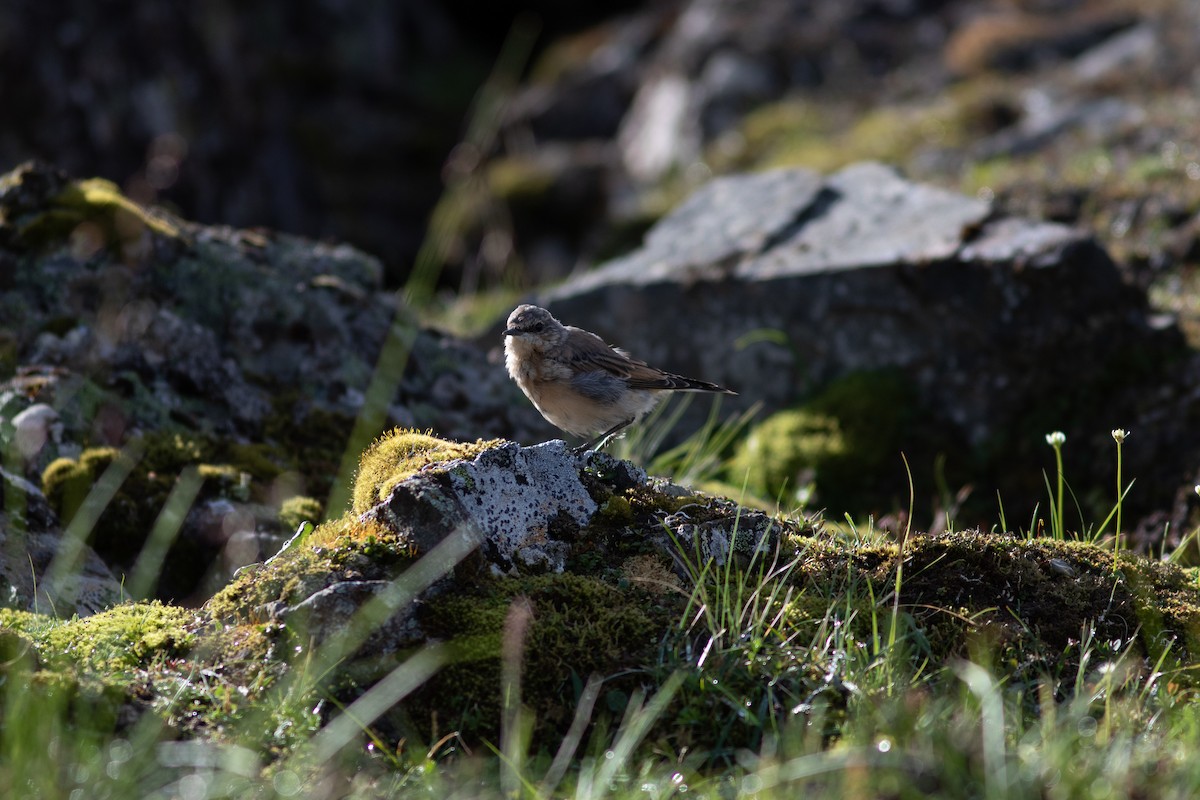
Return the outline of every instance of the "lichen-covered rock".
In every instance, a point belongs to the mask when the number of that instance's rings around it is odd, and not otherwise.
[[[712,562],[718,566],[724,566],[731,559],[744,565],[756,560],[767,559],[780,544],[780,535],[788,526],[762,512],[748,509],[739,509],[733,516],[701,521],[693,520],[686,507],[664,518],[662,529],[653,533],[657,545],[663,552],[672,555],[678,562],[687,556],[692,556],[696,563]]]
[[[194,224],[133,202],[111,185],[79,180],[43,164],[25,164],[0,179],[0,260],[4,265],[0,312],[5,321],[4,358],[23,369],[53,369],[91,383],[92,389],[72,402],[96,404],[98,393],[110,395],[113,419],[97,432],[90,409],[69,407],[64,396],[43,400],[61,415],[65,441],[116,444],[128,430],[156,430],[168,424],[256,439],[278,427],[279,401],[293,395],[292,415],[303,415],[313,409],[352,420],[364,403],[366,389],[389,335],[403,348],[389,355],[403,367],[384,404],[398,423],[435,426],[450,435],[465,435],[468,428],[494,434],[537,428],[537,415],[523,403],[500,369],[474,348],[417,327],[408,311],[397,306],[395,295],[384,291],[380,260],[346,245],[326,244],[284,234]]]
[[[435,461],[401,479],[371,509],[323,524],[263,564],[246,570],[208,605],[214,615],[224,621],[278,620],[302,626],[320,641],[345,624],[365,601],[395,589],[390,583],[417,559],[449,543],[455,555],[428,587],[427,600],[500,578],[598,571],[617,575],[625,561],[640,560],[633,572],[648,572],[643,559],[654,555],[666,576],[673,565],[684,576],[680,546],[700,559],[753,558],[777,546],[784,532],[796,533],[798,526],[648,476],[634,465],[597,453],[576,455],[559,439],[530,448],[511,443],[487,446],[470,458]],[[420,637],[419,613],[397,608],[384,627],[395,635],[384,635],[371,650],[395,653]],[[398,440],[412,432],[398,432],[379,444]],[[365,472],[359,481],[375,480]]]
[[[426,552],[448,535],[476,537],[486,562],[499,574],[514,574],[523,570],[562,572],[567,562],[569,543],[590,520],[598,507],[579,476],[581,458],[572,453],[562,440],[556,440],[526,449],[512,442],[483,452],[471,461],[454,461],[398,484],[383,502],[368,512],[370,518],[411,536],[419,551]]]

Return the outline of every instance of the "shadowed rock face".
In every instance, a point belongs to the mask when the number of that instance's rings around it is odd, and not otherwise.
[[[1182,343],[1173,323],[1151,317],[1144,294],[1124,283],[1112,261],[1087,233],[1057,224],[994,216],[987,202],[907,181],[885,166],[863,162],[825,178],[802,169],[715,179],[650,231],[642,248],[537,298],[562,320],[595,331],[646,360],[739,390],[734,409],[762,401],[768,411],[789,407],[842,375],[883,369],[897,371],[912,385],[927,423],[988,454],[1041,444],[1041,435],[1057,427],[1077,435],[1105,434],[1131,407],[1131,395],[1110,388],[1161,378],[1163,358]],[[692,410],[695,426],[708,408]]]
[[[52,614],[68,619],[73,615],[86,616],[114,605],[123,598],[121,585],[93,549],[83,542],[65,536],[42,494],[26,480],[0,468],[0,605]]]

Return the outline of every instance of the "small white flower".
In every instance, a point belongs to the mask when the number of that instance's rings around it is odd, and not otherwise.
[[[1129,434],[1129,432],[1122,429],[1115,429],[1111,431],[1111,435],[1118,444],[1121,444]]]
[[[1055,431],[1046,435],[1046,443],[1053,447],[1059,447],[1065,443],[1066,437],[1064,433],[1060,431]]]

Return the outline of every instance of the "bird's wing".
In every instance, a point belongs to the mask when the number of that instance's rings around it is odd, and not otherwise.
[[[576,372],[600,371],[625,382],[631,389],[660,390],[694,388],[698,383],[682,377],[661,371],[633,358],[623,350],[608,345],[599,337],[587,331],[568,325],[569,336],[562,351],[564,361]]]

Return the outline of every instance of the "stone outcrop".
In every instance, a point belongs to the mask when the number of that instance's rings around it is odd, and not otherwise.
[[[715,179],[650,231],[642,248],[537,297],[564,320],[596,332],[653,363],[739,389],[742,407],[761,400],[769,410],[785,407],[843,374],[866,370],[899,369],[912,379],[931,413],[962,428],[968,442],[978,445],[1006,430],[1040,398],[1067,385],[1094,385],[1104,380],[1118,358],[1152,361],[1179,339],[1171,323],[1151,317],[1144,296],[1124,284],[1114,264],[1087,233],[1061,225],[1011,218],[993,219],[987,202],[905,180],[883,165],[863,163],[825,178],[802,169]]]
[[[396,598],[396,569],[410,564],[396,553],[430,554],[440,569],[426,585],[416,569],[409,577],[419,590],[399,593],[408,601],[461,593],[481,580],[589,572],[603,563],[605,570],[623,570],[647,560],[657,562],[657,578],[669,582],[687,578],[686,559],[723,566],[731,558],[741,563],[769,558],[784,534],[800,532],[802,526],[652,477],[632,464],[601,453],[574,454],[561,439],[528,448],[512,443],[485,449],[476,458],[435,463],[397,484],[386,498],[355,519],[344,519],[335,525],[350,544],[300,542],[262,565],[249,568],[213,601],[214,613],[227,622],[267,618],[298,626],[320,642],[345,626],[370,598]],[[395,609],[399,616],[386,622],[387,653],[409,645],[421,637],[419,604]],[[362,536],[369,535],[391,554],[385,559],[330,557],[341,547],[361,548]],[[325,555],[313,560],[314,549]]]
[[[1048,431],[1062,428],[1071,438],[1105,437],[1116,421],[1141,419],[1139,385],[1166,381],[1165,360],[1184,351],[1174,320],[1152,314],[1143,293],[1126,283],[1110,258],[1088,233],[1068,226],[999,215],[983,200],[908,181],[883,164],[861,163],[825,177],[803,169],[716,178],[650,230],[641,248],[535,297],[562,320],[592,330],[655,365],[727,385],[741,393],[726,408],[741,410],[762,402],[766,413],[795,405],[843,376],[882,370],[898,375],[911,387],[922,429],[986,465],[989,459],[1033,456]],[[1134,450],[1135,474],[1152,474],[1164,465],[1157,456]],[[694,404],[683,430],[701,425],[708,404]],[[988,473],[1002,489],[1011,488],[1003,474]],[[1030,482],[1021,500],[1043,489]]]

